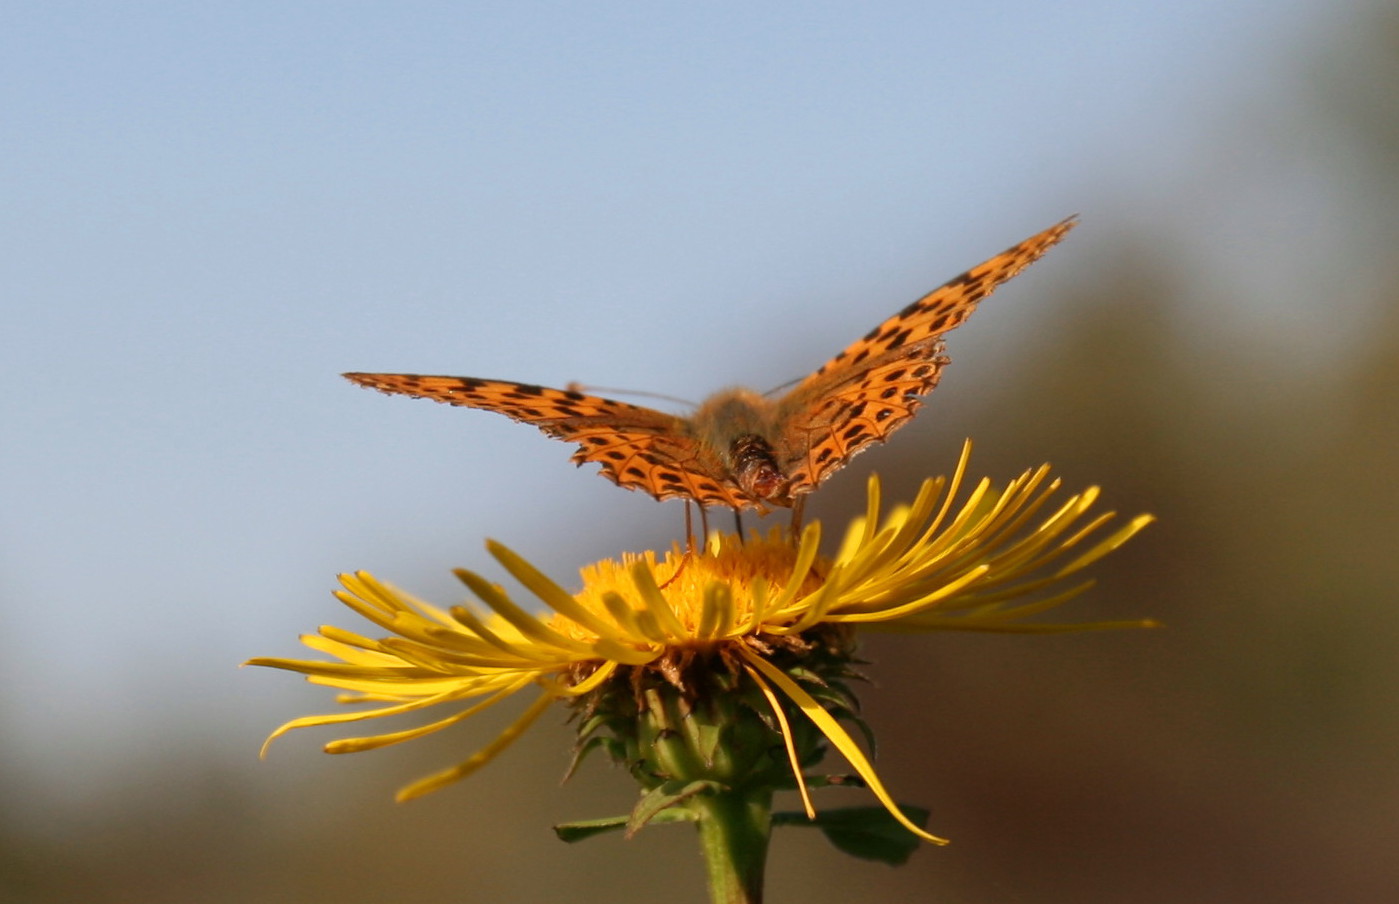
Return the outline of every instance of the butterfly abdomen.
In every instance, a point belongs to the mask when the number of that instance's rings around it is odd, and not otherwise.
[[[753,434],[743,434],[734,439],[729,450],[729,459],[734,480],[745,493],[756,498],[782,505],[791,504],[786,490],[790,478],[780,469],[771,445],[763,437]]]

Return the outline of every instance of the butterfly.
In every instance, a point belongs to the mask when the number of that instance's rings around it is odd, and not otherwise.
[[[766,511],[772,506],[800,508],[801,498],[871,445],[883,441],[912,418],[948,363],[942,336],[966,320],[980,301],[1059,242],[1078,221],[1072,216],[963,273],[905,307],[780,395],[762,394],[738,386],[710,396],[687,417],[577,391],[506,381],[468,377],[346,372],[347,380],[382,391],[500,413],[579,446],[571,458],[577,465],[598,462],[602,476],[627,489],[643,491],[660,500],[679,497],[703,505]]]

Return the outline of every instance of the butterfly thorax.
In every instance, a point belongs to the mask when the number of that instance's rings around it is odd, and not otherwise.
[[[771,440],[778,408],[773,400],[745,388],[733,388],[716,393],[704,402],[690,420],[701,443],[718,456],[731,479],[743,492],[751,497],[781,505],[792,504],[786,489],[790,479],[778,465]]]

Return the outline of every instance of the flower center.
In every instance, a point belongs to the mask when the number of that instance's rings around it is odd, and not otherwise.
[[[675,545],[658,563],[655,552],[626,553],[619,559],[607,559],[582,568],[583,587],[574,597],[588,611],[626,631],[615,610],[620,599],[632,613],[645,611],[647,590],[639,586],[634,572],[640,562],[649,570],[674,622],[662,615],[659,622],[670,622],[666,642],[680,644],[696,641],[727,639],[753,622],[755,609],[791,583],[797,560],[796,549],[779,528],[765,536],[751,535],[744,540],[733,534],[714,534],[701,552],[692,554]],[[595,640],[595,632],[560,614],[553,615],[550,626],[579,640]],[[801,594],[818,589],[822,580],[813,567],[801,577]]]

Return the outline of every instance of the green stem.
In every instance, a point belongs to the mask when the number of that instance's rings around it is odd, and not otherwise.
[[[769,788],[743,794],[735,792],[703,794],[693,799],[688,806],[697,814],[702,851],[706,861],[711,900],[715,904],[761,904],[766,856],[770,837],[772,792]]]

